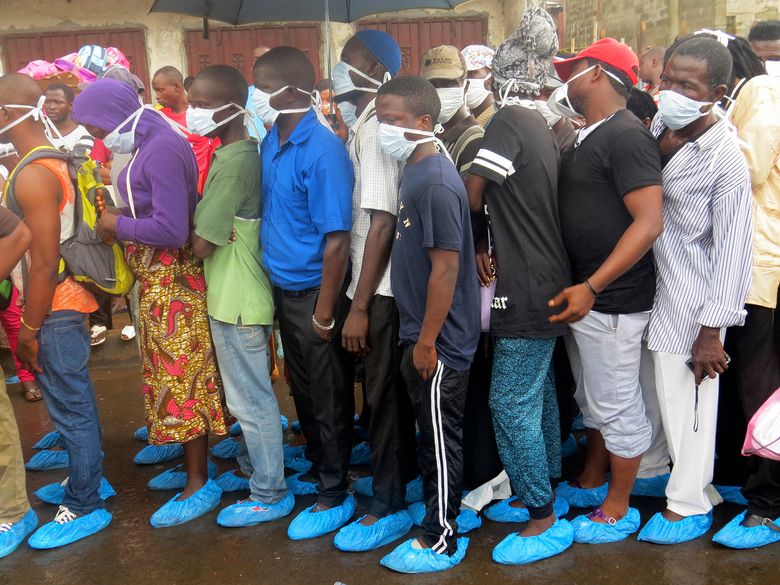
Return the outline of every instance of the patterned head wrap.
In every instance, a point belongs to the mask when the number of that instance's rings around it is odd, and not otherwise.
[[[557,52],[559,47],[555,24],[552,18],[543,8],[531,8],[524,12],[518,29],[498,47],[492,65],[494,83],[504,88],[507,94],[516,93],[538,96],[545,83],[552,58]]]
[[[461,53],[466,63],[467,71],[475,71],[487,67],[491,67],[495,52],[493,49],[483,45],[469,45],[462,50]]]

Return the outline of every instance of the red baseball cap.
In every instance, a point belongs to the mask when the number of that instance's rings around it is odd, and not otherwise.
[[[612,38],[603,38],[590,45],[574,57],[554,62],[554,66],[560,77],[564,82],[568,80],[576,63],[583,59],[591,59],[600,61],[609,65],[626,74],[634,85],[638,80],[639,61],[637,56],[629,46]]]

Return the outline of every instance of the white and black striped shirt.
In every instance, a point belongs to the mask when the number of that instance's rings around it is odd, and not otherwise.
[[[657,286],[654,307],[646,333],[650,350],[689,355],[701,326],[722,328],[744,324],[744,306],[750,286],[752,243],[752,206],[751,181],[747,165],[734,136],[722,119],[696,139],[686,144],[675,153],[663,170],[663,210],[664,230],[653,246],[657,273]],[[657,115],[650,130],[657,139],[666,127]]]

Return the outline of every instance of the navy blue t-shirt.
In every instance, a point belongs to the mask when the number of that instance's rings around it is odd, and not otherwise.
[[[406,166],[402,175],[396,237],[392,250],[391,283],[400,318],[400,341],[402,345],[416,342],[422,326],[426,307],[428,283],[431,271],[429,248],[459,251],[459,269],[451,308],[435,344],[439,359],[445,366],[461,371],[469,369],[481,333],[480,302],[468,202],[463,182],[451,161],[441,153]]]

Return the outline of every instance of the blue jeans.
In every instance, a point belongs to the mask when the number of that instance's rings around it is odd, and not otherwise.
[[[218,321],[209,317],[212,335],[229,411],[240,423],[252,469],[250,481],[251,499],[270,504],[276,503],[287,495],[284,473],[283,441],[278,403],[271,383],[267,350],[267,342],[272,330],[270,326],[256,325],[236,325]]]
[[[38,360],[43,372],[37,376],[50,417],[61,435],[69,458],[69,476],[62,505],[79,515],[89,513],[102,506],[98,491],[103,470],[101,444],[102,432],[93,387],[88,370],[88,362],[90,354],[90,339],[84,324],[84,315],[75,311],[57,311],[46,319],[38,335],[39,351]]]

